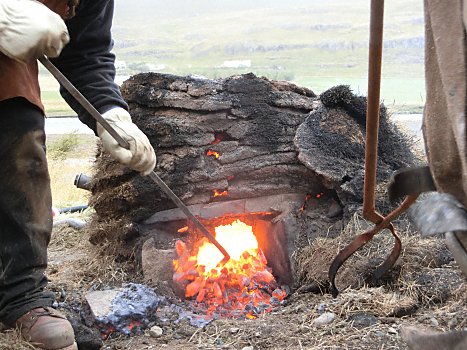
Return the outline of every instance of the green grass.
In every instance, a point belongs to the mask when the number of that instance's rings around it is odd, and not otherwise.
[[[79,143],[79,135],[72,133],[63,136],[51,143],[48,149],[48,156],[54,159],[64,159],[72,152],[76,149]]]
[[[41,87],[41,97],[45,107],[47,116],[66,115],[75,115],[75,113],[66,103],[62,98],[59,92],[59,85],[56,81],[45,69],[41,68],[39,76],[39,79]]]

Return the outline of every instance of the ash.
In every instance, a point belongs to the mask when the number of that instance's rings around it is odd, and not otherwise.
[[[122,291],[118,293],[111,303],[110,312],[106,315],[102,317],[98,317],[97,320],[100,324],[108,327],[112,327],[115,331],[128,335],[135,333],[139,333],[142,329],[147,328],[150,323],[154,321],[155,317],[155,312],[162,299],[152,289],[140,284],[130,283],[123,286]]]
[[[178,319],[173,323],[177,324],[180,323],[184,320],[187,320],[189,323],[191,325],[198,328],[203,328],[219,317],[216,315],[199,314],[199,313],[186,309],[191,307],[189,305],[185,308],[176,305],[172,305],[173,309],[178,313]]]

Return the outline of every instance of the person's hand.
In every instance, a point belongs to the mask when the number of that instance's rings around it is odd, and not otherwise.
[[[130,115],[124,108],[116,107],[102,114],[102,116],[117,132],[122,138],[128,142],[130,146],[129,150],[122,147],[115,140],[98,122],[97,125],[97,132],[102,142],[104,149],[111,154],[112,157],[119,162],[135,170],[147,175],[153,170],[156,164],[156,156],[154,150],[145,134],[132,122]]]
[[[61,17],[41,3],[33,0],[0,0],[0,52],[13,59],[25,63],[45,55],[49,57],[57,57],[63,48],[69,41],[69,36],[67,28]]]

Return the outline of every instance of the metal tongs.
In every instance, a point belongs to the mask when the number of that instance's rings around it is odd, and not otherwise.
[[[373,228],[355,238],[352,242],[339,252],[331,264],[328,275],[331,286],[331,293],[335,298],[339,292],[335,284],[335,278],[339,268],[351,255],[367,243],[379,232],[384,229],[389,229],[395,240],[395,244],[390,254],[382,264],[376,268],[373,274],[374,279],[380,279],[394,264],[401,253],[401,242],[391,222],[407,210],[416,200],[420,193],[409,193],[399,207],[384,217],[375,210],[376,169],[377,163],[380,99],[381,70],[383,39],[384,0],[371,0],[370,32],[369,53],[368,84],[367,112],[366,125],[365,166],[364,189],[363,217],[375,224]]]

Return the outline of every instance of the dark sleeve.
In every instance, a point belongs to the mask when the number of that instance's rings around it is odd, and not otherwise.
[[[117,106],[128,109],[127,105],[121,95],[118,85],[114,82],[115,72],[115,56],[110,52],[113,46],[113,41],[111,37],[111,28],[113,16],[114,0],[81,0],[75,16],[66,22],[70,36],[70,42],[63,50],[60,56],[52,61],[72,83],[90,102],[100,113],[104,113],[112,107]],[[63,97],[73,110],[77,112],[79,119],[96,132],[96,122],[76,101],[68,92],[61,87],[60,91]]]

